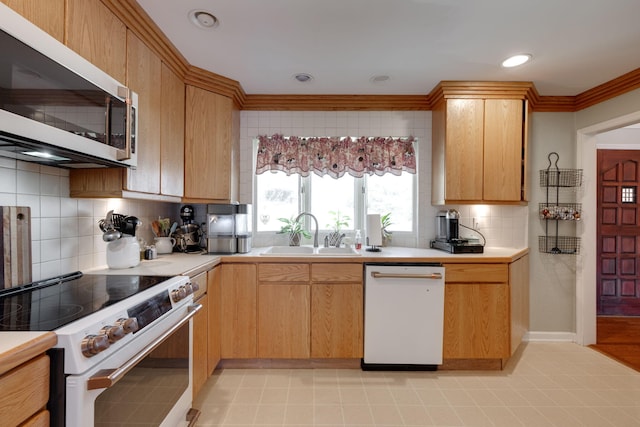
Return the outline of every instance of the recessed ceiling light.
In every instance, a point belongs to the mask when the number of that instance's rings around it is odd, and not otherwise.
[[[295,75],[294,74],[294,79],[298,81],[299,82],[304,83],[311,82],[309,81],[313,80],[313,76],[307,73],[300,73]]]
[[[219,20],[212,13],[202,10],[193,10],[189,12],[188,16],[191,22],[196,26],[203,29],[212,29],[218,26]]]
[[[378,84],[386,82],[390,80],[390,76],[386,75],[377,75],[370,78],[370,82],[374,84]]]
[[[532,57],[532,55],[528,54],[519,54],[510,57],[506,59],[502,62],[502,66],[506,68],[509,68],[518,66],[530,61]]]

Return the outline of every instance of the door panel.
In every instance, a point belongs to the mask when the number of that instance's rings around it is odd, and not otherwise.
[[[637,193],[640,170],[640,151],[632,150],[598,150],[598,185],[597,252],[599,261],[597,265],[597,288],[598,292],[597,315],[640,316],[640,281],[637,276],[640,265],[640,219]]]

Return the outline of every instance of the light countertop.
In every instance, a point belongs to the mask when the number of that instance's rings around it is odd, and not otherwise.
[[[223,262],[276,262],[281,261],[294,262],[303,260],[317,262],[429,262],[456,263],[510,263],[530,252],[528,248],[519,248],[485,247],[483,254],[451,254],[440,250],[415,248],[395,247],[383,247],[380,252],[370,252],[363,249],[359,251],[360,255],[352,256],[333,256],[301,255],[265,256],[259,255],[269,247],[255,248],[247,254],[237,254],[229,256],[222,255]]]
[[[142,260],[138,266],[132,268],[120,269],[111,269],[106,266],[99,267],[84,271],[82,272],[87,274],[142,275],[168,276],[185,275],[193,276],[203,271],[209,270],[221,261],[220,255],[198,254],[173,253],[171,254],[159,255],[155,260]]]
[[[331,262],[431,262],[454,263],[509,263],[529,253],[527,249],[485,247],[483,254],[450,254],[439,250],[395,247],[383,247],[380,252],[369,252],[363,249],[357,256],[305,256],[297,255],[275,256],[260,256],[268,247],[256,248],[246,254],[222,255],[176,253],[158,256],[155,260],[143,260],[137,267],[125,269],[113,269],[103,266],[84,271],[87,274],[155,275],[162,276],[188,275],[193,276],[210,269],[222,262],[252,263],[257,262]],[[53,332],[1,332],[0,337],[0,374],[45,351],[56,344],[57,338]]]
[[[4,332],[0,333],[0,375],[46,351],[57,343],[57,336],[52,332],[31,332],[17,331],[15,332]]]

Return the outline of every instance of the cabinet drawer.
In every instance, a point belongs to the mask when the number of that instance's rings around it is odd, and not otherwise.
[[[355,282],[362,283],[363,275],[363,268],[361,263],[318,263],[311,265],[311,280],[314,282]]]
[[[5,391],[0,397],[0,408],[3,408],[2,413],[2,425],[18,425],[36,413],[43,409],[47,402],[49,397],[49,357],[44,354],[8,372],[0,377],[0,390]]]
[[[262,263],[258,265],[258,282],[309,282],[309,264],[295,263],[296,264],[280,263]]]
[[[450,283],[456,282],[467,283],[499,283],[508,282],[509,276],[507,264],[444,264],[445,270],[445,282]]]

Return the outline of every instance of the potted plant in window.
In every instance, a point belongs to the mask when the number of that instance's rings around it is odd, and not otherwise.
[[[351,219],[348,215],[341,214],[339,210],[335,211],[329,211],[329,213],[332,217],[332,221],[326,226],[329,227],[333,230],[328,236],[328,242],[329,246],[338,246],[344,236],[341,232],[343,227],[348,227]]]
[[[391,239],[392,232],[388,230],[388,227],[392,225],[391,218],[391,212],[389,212],[381,216],[381,221],[382,241],[382,245],[383,247],[387,245],[387,244]]]
[[[303,223],[295,220],[293,217],[289,218],[278,218],[279,221],[283,222],[279,233],[285,233],[289,235],[289,246],[300,246],[301,236],[307,238],[311,238],[311,234],[303,228]]]

